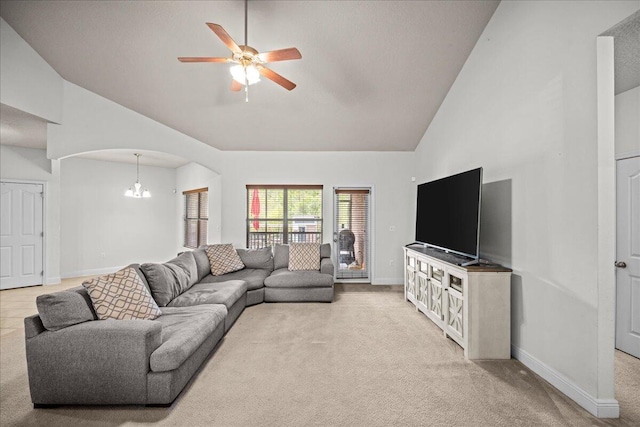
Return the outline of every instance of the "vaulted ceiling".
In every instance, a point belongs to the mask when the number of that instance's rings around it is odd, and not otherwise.
[[[243,92],[230,92],[229,65],[212,63],[186,64],[178,62],[177,56],[229,56],[230,52],[204,23],[211,22],[221,24],[239,44],[243,43],[244,1],[0,1],[0,15],[65,79],[221,150],[367,151],[411,151],[416,147],[498,4],[498,1],[249,1],[248,24],[248,43],[261,52],[295,46],[302,52],[302,60],[274,63],[271,68],[296,83],[298,87],[290,92],[266,79],[250,87],[249,103],[245,103]]]

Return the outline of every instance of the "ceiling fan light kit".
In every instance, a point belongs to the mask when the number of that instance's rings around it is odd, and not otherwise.
[[[260,81],[261,75],[290,91],[297,86],[293,83],[264,65],[273,62],[297,59],[301,59],[301,55],[298,49],[294,47],[261,53],[248,45],[247,36],[248,2],[245,0],[245,45],[238,45],[219,24],[210,23],[206,24],[232,52],[232,56],[227,58],[219,57],[179,57],[178,61],[186,63],[206,62],[215,63],[230,63],[234,65],[229,69],[233,79],[231,87],[231,91],[240,91],[244,85],[245,95],[245,102],[248,102],[248,86]]]
[[[252,65],[244,66],[239,64],[231,67],[230,72],[234,80],[239,83],[244,85],[246,81],[250,85],[251,85],[260,81],[260,74],[256,66]]]

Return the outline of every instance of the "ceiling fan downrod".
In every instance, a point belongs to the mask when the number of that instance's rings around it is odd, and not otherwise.
[[[245,42],[243,48],[243,53],[248,45],[248,0],[245,0],[244,26],[244,40]],[[245,85],[245,103],[249,103],[249,98],[248,94],[249,88],[248,76],[246,67],[246,63],[243,64],[244,69]]]

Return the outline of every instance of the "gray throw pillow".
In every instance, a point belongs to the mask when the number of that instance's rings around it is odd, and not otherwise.
[[[88,321],[96,320],[96,318],[91,301],[86,291],[82,294],[75,291],[62,291],[38,296],[36,300],[37,309],[41,320],[46,329],[52,331],[56,331],[70,326]]]
[[[274,267],[273,256],[271,247],[264,247],[266,248],[254,249],[236,249],[237,252],[246,268],[257,269],[262,269],[272,271]]]
[[[181,267],[171,263],[160,264],[146,263],[139,266],[146,278],[153,297],[159,307],[163,307],[185,291],[190,287],[189,282],[189,274]]]

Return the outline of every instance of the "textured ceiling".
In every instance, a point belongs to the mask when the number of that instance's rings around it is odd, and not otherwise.
[[[239,44],[243,43],[244,2],[238,1],[1,1],[0,15],[65,79],[215,147],[226,150],[362,151],[414,150],[497,6],[498,1],[249,1],[249,44],[261,52],[294,46],[302,52],[302,60],[273,63],[272,69],[299,85],[291,93],[266,79],[250,88],[250,102],[245,104],[242,93],[229,91],[231,79],[228,64],[184,64],[177,61],[177,56],[228,56],[230,52],[206,26],[205,21],[221,24]]]
[[[604,35],[614,37],[615,84],[615,93],[618,94],[624,92],[640,85],[640,11],[638,11],[603,34]]]

